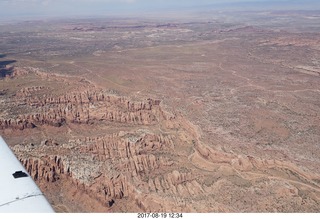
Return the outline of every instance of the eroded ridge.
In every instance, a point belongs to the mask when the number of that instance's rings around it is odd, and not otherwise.
[[[16,144],[13,149],[31,175],[49,195],[49,199],[54,203],[62,202],[54,205],[58,210],[69,211],[74,208],[83,211],[154,211],[176,211],[199,212],[216,211],[220,212],[248,211],[270,211],[269,203],[273,203],[277,200],[283,200],[270,206],[278,211],[303,211],[307,210],[317,211],[320,191],[320,177],[303,170],[288,161],[263,159],[256,157],[224,152],[202,142],[198,129],[181,115],[175,112],[169,113],[164,111],[161,106],[161,101],[149,99],[140,102],[132,101],[127,97],[112,95],[101,89],[81,91],[74,91],[57,96],[50,94],[38,94],[49,89],[44,86],[26,87],[17,91],[14,101],[29,107],[33,110],[12,119],[2,120],[1,128],[8,131],[17,129],[23,131],[44,130],[52,127],[69,130],[65,135],[65,141],[48,138],[37,144]],[[90,134],[86,137],[73,136],[74,129],[84,125],[86,129],[107,130],[109,126],[118,127],[110,134]],[[80,200],[85,197],[95,204],[95,208]],[[65,194],[63,199],[53,192],[58,187],[61,194]],[[263,205],[253,205],[253,200],[260,200]],[[234,195],[240,199],[232,198]],[[73,201],[77,197],[79,201]]]
[[[93,123],[96,121],[108,121],[113,122],[146,125],[154,124],[156,121],[156,115],[158,112],[160,101],[149,99],[144,102],[132,102],[125,97],[111,96],[102,91],[91,92],[89,91],[79,92],[56,97],[44,95],[41,97],[33,96],[32,93],[45,88],[42,87],[27,87],[16,93],[16,102],[21,105],[27,105],[32,109],[31,113],[20,115],[13,119],[0,119],[0,129],[7,129],[9,128],[22,130],[26,128],[34,128],[43,125],[47,125],[59,127],[66,123]]]
[[[16,56],[5,58],[13,60],[1,62],[7,66],[0,67],[0,133],[4,136],[28,171],[44,192],[56,210],[62,212],[320,212],[320,178],[318,169],[319,109],[319,71],[318,34],[300,34],[268,29],[258,25],[226,23],[224,18],[222,22],[210,22],[170,23],[162,25],[125,25],[120,28],[115,24],[110,28],[92,28],[94,23],[55,24],[64,34],[55,29],[51,31],[35,32],[26,38],[23,33],[9,33],[13,43],[28,38],[28,44],[21,43],[21,48],[0,46]],[[39,34],[47,35],[40,40]]]

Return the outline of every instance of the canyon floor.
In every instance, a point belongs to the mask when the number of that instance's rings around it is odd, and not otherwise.
[[[305,12],[297,11],[278,14],[271,12],[249,12],[237,14],[204,14],[200,16],[133,19],[115,18],[32,21],[0,25],[0,133],[37,183],[57,212],[320,212],[320,37],[319,18],[316,12]]]

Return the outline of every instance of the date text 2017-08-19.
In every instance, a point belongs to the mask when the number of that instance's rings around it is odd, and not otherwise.
[[[137,218],[183,218],[183,214],[181,213],[138,213],[137,216]]]

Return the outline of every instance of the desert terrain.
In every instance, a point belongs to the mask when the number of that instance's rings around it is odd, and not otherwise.
[[[0,24],[0,133],[37,183],[57,212],[320,212],[320,32],[318,11],[263,12],[215,13],[192,14],[188,17],[142,18],[101,18],[33,21]]]

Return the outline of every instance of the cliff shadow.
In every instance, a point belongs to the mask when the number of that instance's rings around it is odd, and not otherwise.
[[[14,68],[13,66],[10,67],[6,66],[12,64],[16,62],[16,60],[0,60],[0,78],[6,78],[4,77],[12,75]],[[4,54],[0,54],[0,59],[4,58],[7,56]]]

